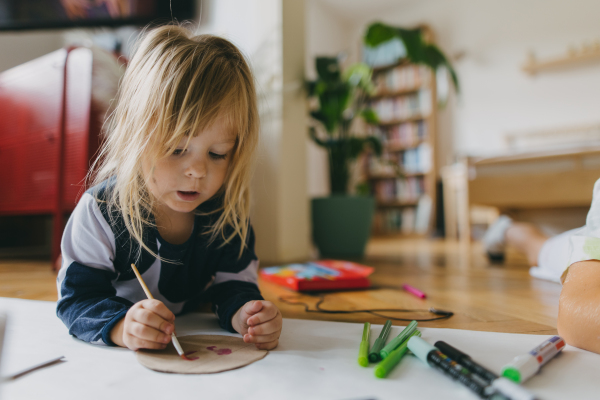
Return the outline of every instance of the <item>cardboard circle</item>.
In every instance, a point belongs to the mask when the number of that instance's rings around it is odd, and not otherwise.
[[[137,359],[140,364],[154,371],[185,374],[202,374],[215,373],[239,368],[248,365],[265,357],[269,351],[257,349],[253,343],[246,343],[239,337],[216,335],[191,335],[177,338],[188,358],[197,358],[192,361],[181,359],[171,342],[164,350],[154,350],[144,349],[137,351]]]

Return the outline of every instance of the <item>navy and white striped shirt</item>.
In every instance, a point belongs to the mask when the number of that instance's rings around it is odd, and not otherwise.
[[[239,236],[224,246],[220,236],[210,244],[207,235],[202,234],[212,225],[218,214],[195,216],[193,233],[185,243],[177,245],[166,242],[155,228],[148,228],[144,233],[144,243],[167,262],[157,259],[144,250],[138,259],[139,245],[129,234],[120,215],[113,215],[114,222],[111,226],[104,199],[110,187],[105,183],[87,191],[80,200],[66,225],[61,244],[62,264],[57,280],[59,299],[57,305],[57,314],[69,329],[69,333],[82,340],[92,343],[114,345],[110,339],[110,332],[117,322],[122,319],[133,304],[147,298],[130,265],[135,264],[154,297],[162,302],[176,315],[195,309],[200,303],[211,302],[223,328],[235,333],[231,323],[232,315],[249,300],[263,300],[257,285],[258,260],[254,252],[254,233],[250,228],[245,249],[239,258],[240,240]],[[198,210],[206,213],[216,208],[216,200],[202,203]]]

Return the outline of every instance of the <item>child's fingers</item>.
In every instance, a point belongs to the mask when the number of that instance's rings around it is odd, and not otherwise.
[[[253,326],[261,324],[269,321],[278,317],[280,314],[279,310],[275,306],[271,307],[263,307],[263,310],[257,314],[252,316],[248,318],[247,323],[248,326]]]
[[[141,340],[158,344],[167,344],[170,340],[170,336],[156,329],[138,322],[132,321],[126,333],[140,340]]]
[[[263,308],[263,302],[258,300],[256,301],[251,301],[247,302],[244,306],[244,312],[249,315],[253,315],[260,312]]]
[[[259,343],[255,344],[255,346],[257,349],[266,350],[271,350],[277,347],[278,345],[278,340],[276,340],[271,342],[265,343]]]
[[[160,330],[169,336],[174,330],[174,326],[171,322],[167,321],[157,314],[149,310],[142,308],[138,308],[133,312],[132,319],[142,324]]]
[[[141,339],[132,335],[125,333],[124,341],[128,348],[132,350],[145,349],[164,349],[167,345],[164,343],[160,343]]]
[[[248,333],[253,336],[267,335],[276,332],[281,331],[282,326],[280,318],[275,318],[259,325],[255,325],[248,328]]]
[[[254,335],[248,334],[244,335],[243,339],[245,343],[253,343],[257,344],[262,343],[269,343],[278,340],[278,339],[280,335],[281,331],[278,331],[273,333],[265,335]]]
[[[145,309],[153,312],[157,314],[162,318],[167,321],[172,322],[175,320],[175,316],[161,301],[153,299],[148,299],[140,302],[141,307]]]

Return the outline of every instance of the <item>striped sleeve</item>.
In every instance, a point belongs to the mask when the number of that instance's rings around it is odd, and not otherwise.
[[[239,255],[240,241],[239,237],[220,248],[221,255],[218,263],[214,283],[207,291],[208,299],[212,302],[213,310],[219,318],[221,327],[231,332],[235,332],[231,322],[233,315],[248,301],[264,299],[261,294],[258,287],[258,271],[259,261],[254,252],[255,239],[253,229],[249,228],[247,244],[240,258]]]
[[[115,240],[114,235],[102,213],[95,198],[90,193],[84,193],[66,225],[61,244],[62,265],[57,278],[59,298],[57,305],[57,315],[69,329],[69,333],[82,340],[96,344],[114,345],[110,339],[110,332],[117,322],[122,319],[133,302],[116,295],[116,290],[113,285],[118,276],[113,264],[115,253]]]

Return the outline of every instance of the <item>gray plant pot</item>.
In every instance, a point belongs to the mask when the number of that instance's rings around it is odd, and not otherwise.
[[[372,221],[375,208],[375,199],[367,196],[340,196],[336,195],[323,198],[316,198],[312,200],[313,238],[322,258],[358,258],[363,256],[371,231]]]

